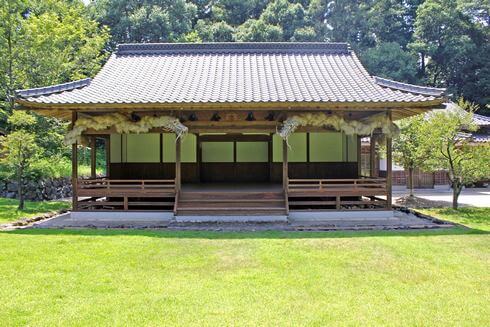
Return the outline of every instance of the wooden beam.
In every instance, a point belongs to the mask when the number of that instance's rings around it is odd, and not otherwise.
[[[387,161],[387,177],[386,175],[387,183],[387,208],[390,209],[392,208],[392,138],[388,136],[386,138]],[[391,113],[388,113],[390,119],[391,121]]]
[[[283,155],[282,153],[283,165],[283,174],[282,172],[283,188],[285,193],[287,192],[288,182],[288,146],[286,140],[283,140],[282,143]]]
[[[266,142],[270,140],[270,135],[254,135],[232,134],[227,134],[225,135],[201,135],[200,138],[201,141],[206,142],[212,141],[213,142],[226,142],[239,141],[237,142],[244,141],[249,141]]]
[[[180,137],[176,139],[176,153],[175,172],[175,184],[176,192],[179,192],[181,187],[181,139]]]
[[[90,143],[91,147],[90,156],[91,175],[91,178],[96,178],[96,137],[94,136],[93,135],[90,139]]]
[[[77,210],[78,194],[77,196],[78,172],[78,144],[75,142],[72,146],[72,210],[75,211]],[[73,112],[72,113],[72,118],[71,127],[73,128],[77,119],[77,112],[75,111]]]

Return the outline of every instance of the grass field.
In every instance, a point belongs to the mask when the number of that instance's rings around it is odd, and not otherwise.
[[[488,217],[489,209],[476,215],[467,214],[466,223],[479,229],[459,229],[428,231],[333,232],[270,232],[244,233],[145,231],[131,230],[21,230],[0,233],[0,315],[3,325],[62,326],[173,325],[193,326],[266,325],[361,325],[490,326],[490,239]],[[444,218],[455,217],[449,210]]]
[[[67,209],[71,207],[71,202],[53,201],[45,201],[41,202],[25,201],[25,209],[21,211],[17,210],[18,204],[18,200],[12,199],[0,198],[0,224],[11,222],[15,221],[21,218],[27,218],[36,216],[47,212],[56,211],[62,209]]]
[[[464,207],[456,210],[449,208],[428,209],[424,209],[420,210],[420,211],[429,215],[458,223],[472,228],[486,231],[490,231],[490,208]]]

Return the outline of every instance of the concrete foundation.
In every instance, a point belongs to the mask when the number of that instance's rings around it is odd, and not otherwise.
[[[225,215],[221,216],[217,215],[213,216],[199,215],[194,216],[176,216],[175,218],[176,222],[196,222],[203,223],[212,222],[238,222],[242,223],[247,222],[288,222],[288,217],[284,215],[280,215],[262,216],[258,215],[244,216],[231,216]]]
[[[153,220],[168,221],[172,220],[174,216],[172,212],[159,212],[137,211],[119,211],[93,212],[77,211],[72,213],[71,211],[70,218],[75,219],[87,219],[110,220],[116,219],[123,220]]]
[[[331,220],[335,220],[344,219],[350,221],[380,220],[398,219],[395,216],[395,215],[393,210],[385,210],[381,211],[316,211],[312,212],[296,211],[290,211],[289,216],[290,221],[297,221],[295,222],[304,221],[323,221],[327,222]]]

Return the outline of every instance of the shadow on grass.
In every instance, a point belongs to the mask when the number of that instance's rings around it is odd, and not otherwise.
[[[455,226],[450,228],[412,230],[373,230],[341,231],[282,231],[278,230],[274,231],[210,231],[206,230],[200,231],[183,230],[149,229],[20,229],[12,231],[0,232],[0,234],[36,235],[55,236],[53,235],[68,236],[134,236],[145,237],[187,239],[272,239],[337,238],[385,237],[425,237],[438,236],[461,235],[485,235],[490,234],[490,232],[474,229]]]

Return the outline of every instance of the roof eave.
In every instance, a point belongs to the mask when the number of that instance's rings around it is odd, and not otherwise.
[[[439,97],[444,97],[446,90],[445,88],[440,88],[428,87],[404,83],[376,76],[373,76],[374,82],[380,86],[392,89],[410,93],[418,95],[430,96]]]
[[[160,109],[203,110],[208,110],[228,108],[229,109],[262,109],[269,110],[274,109],[305,108],[322,110],[331,109],[387,109],[414,108],[441,109],[444,101],[443,97],[431,100],[423,101],[397,102],[316,102],[312,101],[294,102],[211,102],[201,103],[197,102],[173,103],[91,103],[79,104],[75,103],[55,104],[50,104],[34,102],[21,99],[16,99],[16,103],[21,107],[18,109],[37,110],[49,110],[53,109],[76,110],[88,110],[86,111],[105,109]]]
[[[44,87],[19,90],[15,90],[16,101],[25,98],[40,96],[45,96],[73,90],[82,88],[88,86],[91,82],[91,78],[86,78],[79,80],[60,84],[52,85]]]

